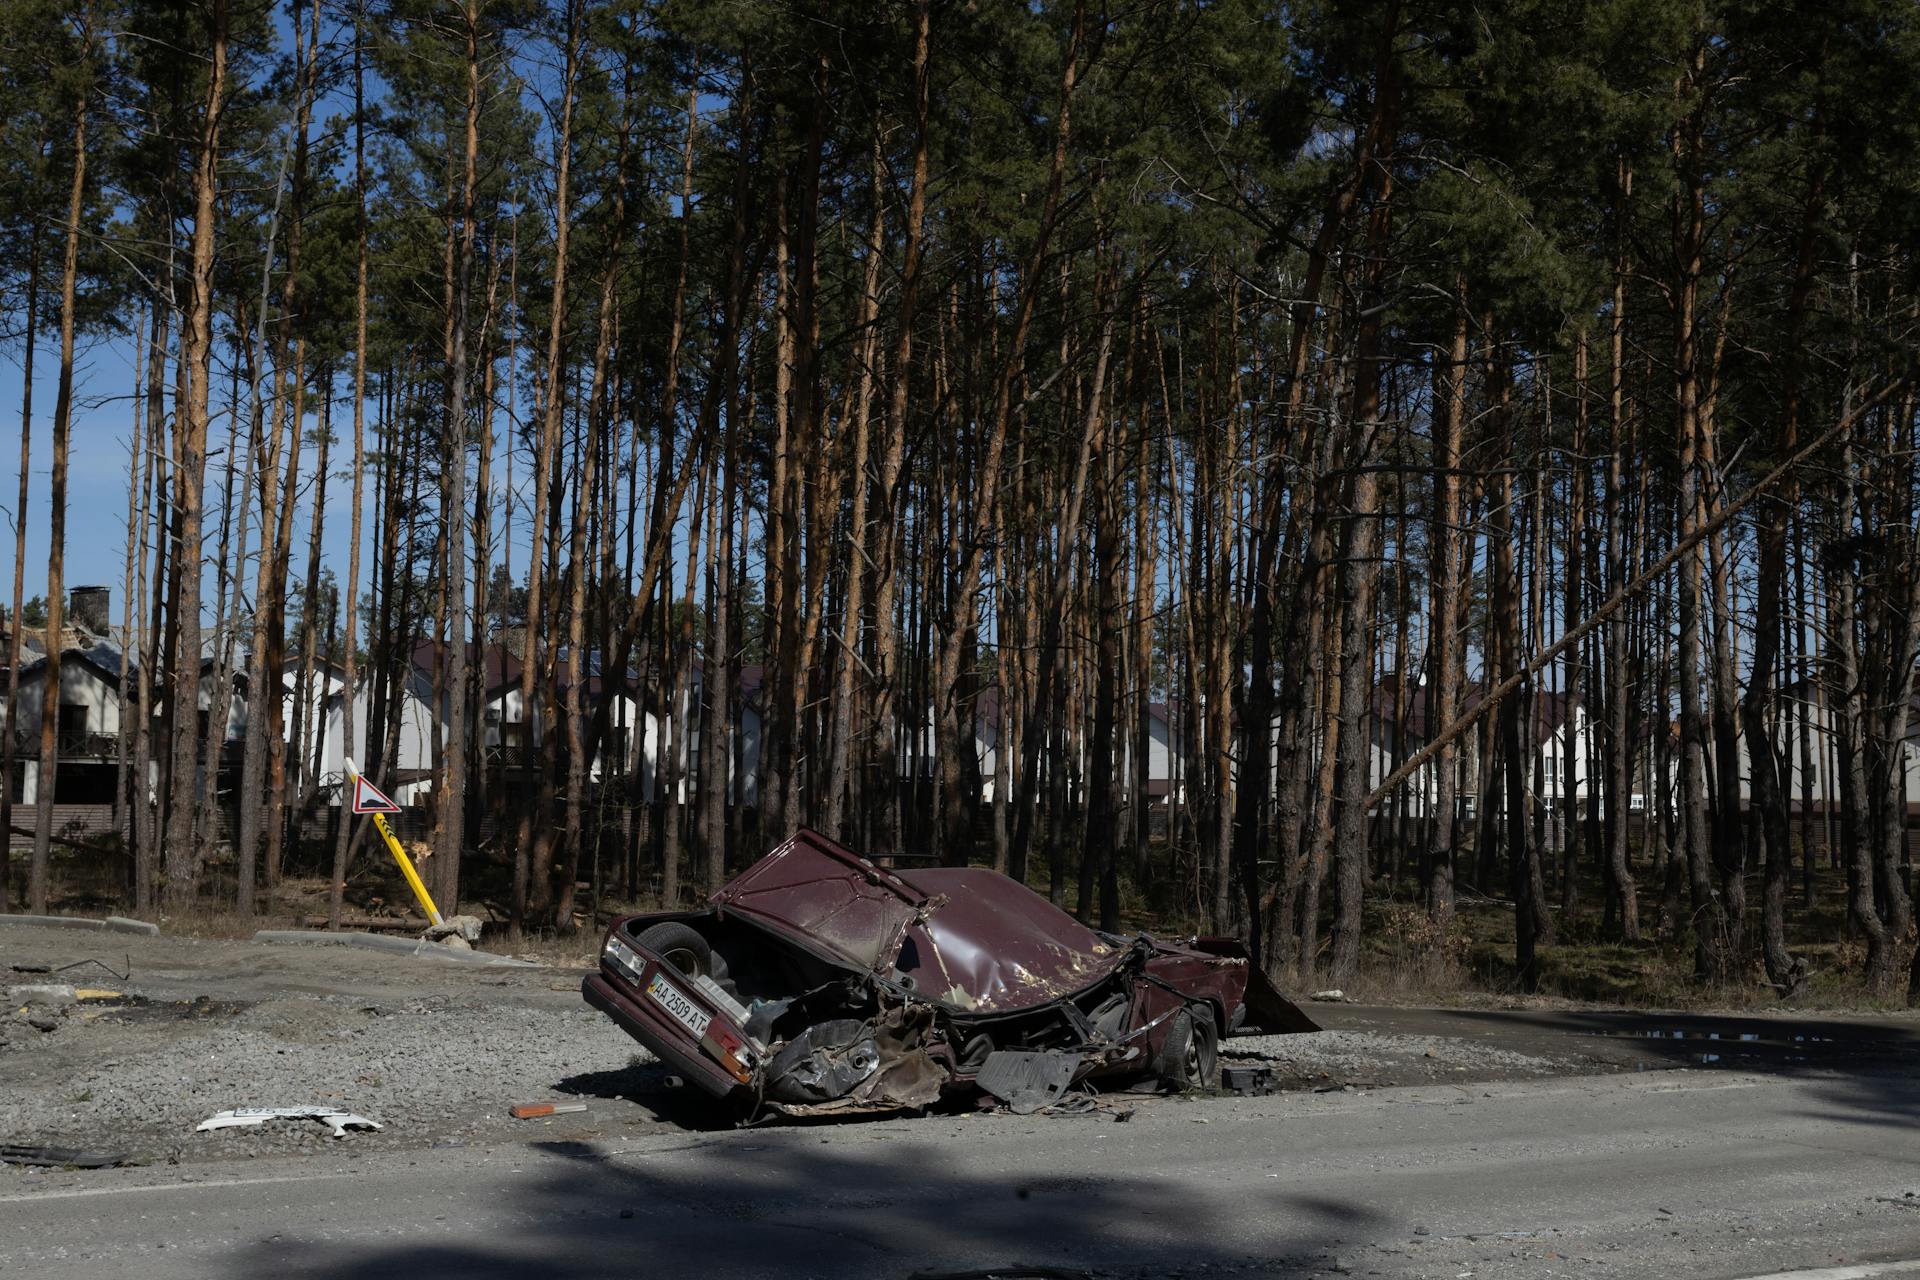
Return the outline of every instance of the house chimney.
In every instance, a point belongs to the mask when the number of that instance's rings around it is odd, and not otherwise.
[[[69,604],[70,622],[98,637],[105,637],[109,632],[110,605],[110,590],[104,586],[80,586],[72,589]]]

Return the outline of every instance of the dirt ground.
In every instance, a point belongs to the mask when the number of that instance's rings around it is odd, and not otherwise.
[[[0,1016],[0,1143],[124,1151],[140,1161],[191,1163],[306,1153],[447,1148],[517,1140],[582,1141],[727,1123],[697,1091],[685,1089],[612,1023],[581,1002],[579,968],[465,966],[382,951],[0,926],[0,989],[13,997]],[[1329,1029],[1311,1035],[1238,1037],[1222,1044],[1223,1065],[1267,1065],[1281,1090],[1354,1092],[1407,1084],[1460,1084],[1678,1067],[1818,1069],[1826,1058],[1912,1052],[1920,1043],[1920,1023],[1909,1021],[1720,1019],[1582,1010],[1416,1010],[1315,1003],[1307,1008]],[[224,1108],[305,1105],[341,1106],[384,1126],[335,1139],[319,1122],[292,1119],[201,1133],[194,1126]],[[588,1111],[529,1122],[508,1117],[511,1104],[542,1101],[585,1101]],[[75,987],[83,998],[42,1003],[22,990],[47,983]],[[1113,1109],[1183,1105],[1181,1100],[1125,1096],[1108,1100]],[[34,1177],[29,1169],[0,1165],[0,1179]]]

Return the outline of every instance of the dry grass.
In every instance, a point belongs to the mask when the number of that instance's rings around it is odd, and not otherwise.
[[[485,939],[479,949],[536,961],[556,968],[592,969],[598,965],[598,953],[602,936],[600,932],[583,930],[570,936],[556,935],[523,938],[521,942],[510,944],[503,937]]]
[[[1539,949],[1537,989],[1523,991],[1514,962],[1514,919],[1511,904],[1483,899],[1463,901],[1445,939],[1436,939],[1419,906],[1374,897],[1367,905],[1366,945],[1359,974],[1341,987],[1349,998],[1384,1004],[1497,1003],[1507,1006],[1554,1007],[1596,1006],[1671,1011],[1762,1012],[1766,1011],[1908,1013],[1903,981],[1897,991],[1877,995],[1863,990],[1864,946],[1841,937],[1821,940],[1822,929],[1844,930],[1843,920],[1803,921],[1790,946],[1810,966],[1809,982],[1792,1000],[1784,1000],[1770,984],[1756,955],[1734,979],[1706,984],[1696,977],[1691,939],[1655,936],[1653,908],[1642,910],[1647,937],[1633,945],[1601,936],[1597,919],[1583,916],[1560,924],[1557,942]]]

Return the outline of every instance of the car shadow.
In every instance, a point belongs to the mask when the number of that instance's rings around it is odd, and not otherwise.
[[[650,1113],[655,1120],[695,1131],[708,1132],[734,1128],[734,1117],[714,1099],[695,1086],[685,1083],[662,1062],[633,1062],[624,1068],[578,1073],[559,1080],[553,1087],[555,1093],[584,1098],[630,1101]]]

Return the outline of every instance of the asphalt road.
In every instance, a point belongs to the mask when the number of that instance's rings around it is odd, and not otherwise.
[[[1307,1006],[1309,1013],[1329,1029],[1391,1035],[1443,1036],[1514,1052],[1580,1061],[1586,1068],[1637,1071],[1677,1067],[1790,1072],[1910,1070],[1920,1062],[1920,1022],[1914,1018],[1784,1011],[1761,1014],[1684,1013],[1586,1008],[1429,1008],[1337,1004]]]
[[[1838,1266],[1834,1278],[1909,1274],[1877,1263],[1920,1256],[1920,1082],[1911,1070],[1756,1074],[1686,1069],[1460,1087],[1432,1085],[1353,1093],[1146,1102],[1124,1123],[1108,1115],[1021,1118],[977,1115],[595,1140],[554,1125],[535,1143],[356,1154],[350,1137],[330,1156],[45,1175],[0,1192],[0,1272],[45,1277],[213,1277],[339,1280],[445,1275],[470,1280],[607,1276],[1358,1275],[1413,1277],[1685,1276],[1705,1280]]]

